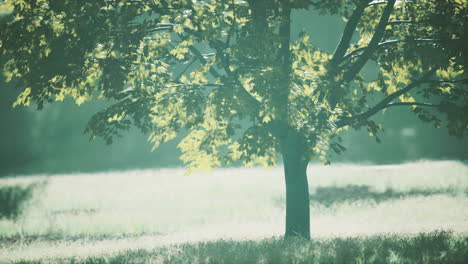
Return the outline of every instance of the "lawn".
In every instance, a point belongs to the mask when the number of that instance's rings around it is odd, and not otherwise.
[[[13,177],[0,179],[0,191],[5,192],[8,188],[34,185],[31,199],[24,203],[21,215],[0,218],[0,262],[35,263],[261,263],[468,263],[468,165],[454,161],[422,162],[382,166],[338,164],[330,166],[310,165],[308,171],[310,186],[312,241],[280,239],[284,229],[284,183],[281,169],[241,168],[217,169],[209,173],[196,173],[185,177],[183,169],[149,170],[43,176]]]

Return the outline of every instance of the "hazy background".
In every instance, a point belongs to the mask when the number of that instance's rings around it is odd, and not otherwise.
[[[176,140],[162,146],[154,152],[150,151],[151,147],[146,141],[146,136],[135,130],[131,131],[111,146],[106,146],[102,140],[89,141],[89,136],[82,134],[87,122],[93,113],[103,108],[105,101],[95,101],[78,106],[70,101],[48,105],[41,111],[36,111],[34,107],[28,108],[19,107],[15,109],[10,108],[19,91],[6,84],[0,78],[0,176],[24,174],[85,172],[142,168],[177,167],[182,165],[178,158],[179,154]],[[408,109],[395,107],[375,117],[375,120],[382,120],[385,125],[385,132],[381,134],[382,143],[378,144],[368,136],[365,130],[348,132],[343,137],[348,151],[341,155],[333,157],[332,162],[352,162],[382,164],[397,163],[422,159],[445,159],[468,160],[468,141],[448,136],[445,128],[439,129],[418,120]],[[311,33],[311,41],[318,46],[332,52],[342,33],[343,23],[338,17],[320,16],[313,12],[304,11],[293,14],[293,37],[297,35],[302,28]],[[373,67],[367,67],[364,74],[372,79]]]

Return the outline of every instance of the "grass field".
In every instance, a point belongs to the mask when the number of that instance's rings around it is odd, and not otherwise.
[[[382,166],[335,165],[331,166],[311,165],[308,170],[310,186],[312,241],[284,240],[280,237],[284,230],[284,186],[282,170],[278,168],[264,170],[259,168],[217,169],[210,173],[197,173],[185,177],[182,169],[150,170],[66,175],[0,178],[0,186],[26,186],[32,183],[40,183],[33,193],[33,198],[25,205],[23,214],[15,219],[0,218],[0,262],[27,263],[468,263],[468,165],[453,161],[423,162]]]

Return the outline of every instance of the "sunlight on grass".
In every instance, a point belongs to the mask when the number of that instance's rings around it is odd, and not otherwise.
[[[184,177],[184,169],[149,170],[67,175],[7,178],[0,180],[0,184],[26,184],[47,180],[47,185],[18,220],[0,219],[0,259],[40,259],[49,257],[98,256],[105,254],[115,254],[127,250],[149,250],[177,243],[233,239],[241,241],[253,239],[265,239],[282,235],[284,226],[284,183],[281,169],[235,168],[229,169],[218,169],[208,174],[199,173]],[[383,234],[415,234],[437,230],[449,230],[462,235],[468,234],[468,166],[458,162],[447,161],[443,162],[422,162],[388,166],[364,166],[341,164],[331,166],[311,165],[308,170],[311,187],[311,222],[313,239],[332,239],[338,237],[368,237]]]

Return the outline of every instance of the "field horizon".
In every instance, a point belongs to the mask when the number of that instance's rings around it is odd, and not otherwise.
[[[281,167],[267,169],[257,168],[227,168],[215,169],[211,172],[196,172],[189,176],[184,176],[185,169],[158,169],[13,177],[0,179],[0,186],[26,186],[39,183],[31,200],[27,202],[21,215],[16,219],[0,219],[0,262],[25,263],[31,262],[74,263],[122,263],[115,259],[132,256],[137,252],[143,252],[144,262],[165,263],[193,263],[174,260],[174,256],[161,252],[175,247],[183,252],[208,245],[216,248],[233,246],[272,247],[276,249],[287,247],[281,239],[284,229],[284,183]],[[468,251],[468,164],[458,161],[419,161],[410,163],[390,165],[336,164],[329,166],[311,164],[308,168],[310,191],[312,244],[302,244],[312,252],[348,241],[351,246],[372,247],[376,241],[390,245],[398,239],[405,243],[435,239],[449,245],[457,245],[458,258]],[[156,261],[160,256],[165,256],[160,262]]]

